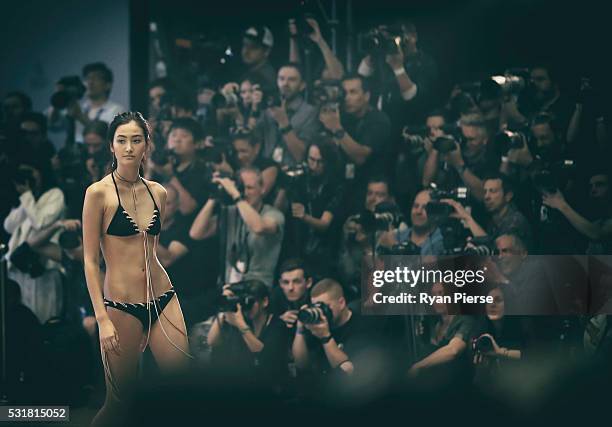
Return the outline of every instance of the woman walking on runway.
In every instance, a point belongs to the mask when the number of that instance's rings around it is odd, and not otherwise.
[[[149,150],[151,142],[148,124],[139,112],[126,112],[116,116],[109,127],[108,138],[113,160],[112,172],[87,188],[83,211],[83,238],[85,271],[88,289],[98,323],[102,358],[105,371],[107,393],[104,405],[93,420],[92,425],[114,425],[123,401],[138,372],[140,353],[149,345],[157,363],[164,372],[185,367],[189,356],[186,329],[179,302],[166,272],[157,258],[156,249],[165,209],[166,191],[160,184],[142,179],[142,165]],[[99,262],[101,248],[106,267],[105,282],[101,284]]]

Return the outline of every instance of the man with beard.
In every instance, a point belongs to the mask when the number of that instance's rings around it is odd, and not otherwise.
[[[293,166],[304,161],[307,143],[312,141],[320,129],[316,108],[306,102],[303,95],[306,85],[303,79],[303,74],[298,64],[288,63],[279,69],[277,77],[277,84],[281,99],[281,104],[269,106],[255,128],[263,137],[262,155],[266,158],[270,158],[282,165]]]

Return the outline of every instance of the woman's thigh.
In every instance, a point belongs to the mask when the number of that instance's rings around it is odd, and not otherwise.
[[[177,296],[173,297],[161,313],[159,318],[152,327],[150,338],[150,348],[160,369],[164,371],[170,371],[183,368],[187,365],[189,350],[186,328],[179,302]]]

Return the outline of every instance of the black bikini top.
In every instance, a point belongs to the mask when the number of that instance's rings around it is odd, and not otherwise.
[[[107,229],[107,234],[117,236],[130,236],[138,234],[142,232],[134,220],[122,206],[116,182],[113,174],[111,173],[112,180],[115,186],[119,204],[114,216],[111,221]],[[160,234],[161,224],[159,217],[159,210],[154,198],[148,186],[141,177],[141,180],[147,189],[153,201],[154,205],[153,214],[147,228],[143,231],[152,235],[156,235]]]

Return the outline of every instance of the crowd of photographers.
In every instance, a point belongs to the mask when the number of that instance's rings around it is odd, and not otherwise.
[[[245,30],[241,53],[244,72],[238,80],[203,79],[189,92],[170,77],[150,81],[148,118],[154,137],[145,177],[161,182],[169,192],[158,254],[179,296],[194,348],[201,360],[293,396],[317,389],[321,381],[359,375],[389,379],[389,371],[404,373],[398,377],[490,385],[497,370],[520,368],[520,361],[556,354],[556,358],[611,354],[611,320],[605,315],[546,318],[505,317],[505,304],[534,305],[528,291],[551,278],[530,264],[527,254],[565,255],[606,255],[612,248],[612,204],[609,169],[610,145],[604,101],[584,78],[577,96],[563,92],[551,66],[541,64],[454,86],[450,96],[443,95],[437,81],[437,62],[419,47],[416,28],[410,23],[378,27],[364,34],[364,54],[356,73],[347,73],[325,40],[315,19],[289,23],[290,47],[288,61],[275,68],[268,60],[275,43],[270,29],[256,26]],[[35,329],[59,319],[82,325],[96,354],[96,326],[83,277],[80,220],[84,189],[109,172],[107,123],[126,108],[112,101],[113,74],[104,63],[87,64],[80,75],[61,78],[45,112],[33,112],[30,99],[21,91],[4,95],[0,163],[3,201],[3,241],[8,243],[9,313]],[[381,254],[440,256],[465,253],[495,256],[503,279],[488,292],[494,298],[481,316],[459,316],[444,304],[434,304],[432,317],[362,317],[359,305],[362,272]],[[37,361],[16,354],[34,341],[16,346],[11,360],[22,378]],[[320,65],[304,59],[304,46],[320,50]],[[436,285],[431,294],[444,295],[444,287]]]

